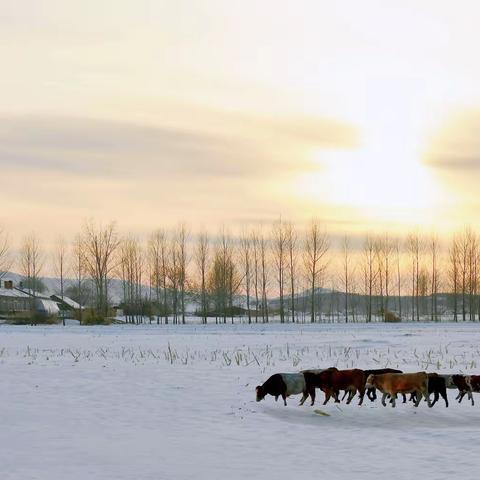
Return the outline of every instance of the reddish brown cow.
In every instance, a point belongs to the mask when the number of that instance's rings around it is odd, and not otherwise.
[[[426,399],[429,406],[432,406],[428,394],[428,375],[424,372],[417,373],[391,373],[376,375],[371,374],[367,379],[366,384],[366,388],[376,388],[383,394],[382,399],[382,405],[386,406],[386,401],[387,396],[391,396],[391,401],[392,407],[395,407],[396,399],[397,394],[416,393],[416,401],[415,406],[417,407],[421,400],[422,396]]]
[[[400,370],[388,368],[384,368],[382,369],[374,369],[364,370],[365,375],[365,379],[367,379],[369,375],[373,374],[376,375],[388,373],[404,373]],[[374,388],[372,388],[367,390],[367,396],[371,402],[375,401],[377,397],[376,392]],[[403,395],[404,399],[404,403],[406,403],[406,400],[405,395]]]
[[[338,394],[339,390],[345,390],[351,392],[346,404],[349,404],[358,391],[360,398],[359,405],[362,405],[365,392],[365,376],[363,371],[358,369],[346,370],[339,370],[332,368],[316,373],[309,371],[304,371],[307,392],[311,395],[313,405],[315,401],[315,388],[320,388],[325,394],[325,399],[323,403],[325,405],[333,395],[336,403],[339,403]],[[303,404],[305,398],[300,402]]]

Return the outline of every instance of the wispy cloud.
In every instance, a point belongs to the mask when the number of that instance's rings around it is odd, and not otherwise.
[[[430,148],[426,156],[426,163],[434,168],[445,169],[453,173],[467,172],[480,169],[480,138],[478,134],[480,130],[480,110],[470,110],[456,114],[450,118],[434,137]]]
[[[285,152],[303,151],[305,144],[319,148],[339,146],[350,147],[356,139],[353,128],[334,121],[309,119],[293,121],[289,119],[285,121],[256,119],[241,131],[209,133],[200,128],[196,130],[167,126],[155,126],[105,120],[69,117],[31,116],[0,117],[0,165],[14,164],[22,168],[47,169],[68,173],[95,176],[109,175],[114,177],[158,174],[167,175],[224,177],[229,176],[255,176],[262,172],[269,174],[297,170],[305,163],[305,158],[288,158]]]

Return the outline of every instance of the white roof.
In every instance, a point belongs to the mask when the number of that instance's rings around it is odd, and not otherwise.
[[[34,290],[25,288],[13,287],[17,290],[27,295],[27,296],[45,299],[49,301],[49,297],[44,294]]]
[[[30,298],[30,296],[26,293],[16,289],[12,289],[0,288],[0,297],[4,297],[25,298]]]
[[[61,297],[61,295],[54,295],[52,296],[59,300],[57,301],[61,301],[68,305],[72,308],[75,309],[81,309],[82,307],[81,305],[72,299],[66,296]]]
[[[35,302],[36,308],[37,310],[42,311],[50,315],[55,315],[59,313],[59,309],[55,301],[51,300],[36,298]]]

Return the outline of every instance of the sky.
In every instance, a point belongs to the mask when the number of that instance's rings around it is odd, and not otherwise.
[[[34,231],[48,239],[60,234],[72,236],[89,217],[104,223],[116,219],[123,230],[142,235],[158,227],[170,227],[185,221],[192,230],[217,230],[222,225],[242,229],[284,218],[301,224],[316,216],[332,234],[384,231],[403,233],[412,229],[435,230],[440,233],[478,224],[480,156],[480,57],[478,53],[480,4],[475,1],[406,0],[398,1],[335,1],[111,0],[0,0],[0,147],[1,189],[0,224],[15,237]]]

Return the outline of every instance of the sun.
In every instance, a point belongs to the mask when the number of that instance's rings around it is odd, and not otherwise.
[[[402,144],[386,148],[374,144],[363,146],[355,150],[341,151],[318,151],[313,154],[319,170],[302,174],[298,180],[298,187],[302,194],[320,202],[325,202],[333,206],[354,208],[363,217],[406,223],[417,223],[423,221],[423,216],[434,208],[438,194],[437,187],[429,170],[421,161],[421,152]]]

